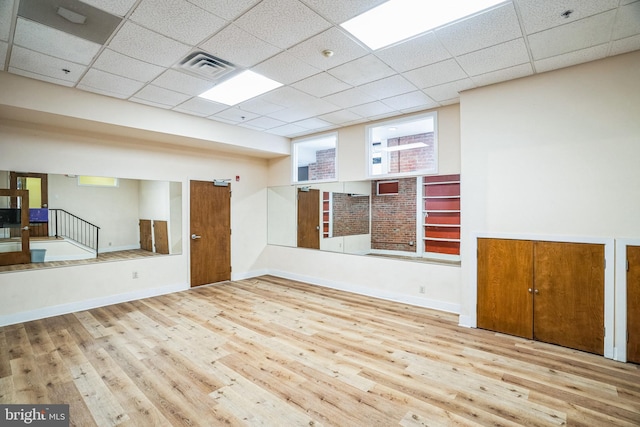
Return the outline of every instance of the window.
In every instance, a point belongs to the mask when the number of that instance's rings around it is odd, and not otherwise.
[[[118,187],[118,179],[113,177],[107,177],[85,176],[78,176],[78,186],[87,186],[110,187]]]
[[[368,136],[369,172],[370,177],[391,176],[411,176],[437,173],[438,166],[436,112],[404,119],[389,121],[367,127]]]
[[[293,182],[297,183],[315,181],[333,181],[337,179],[336,167],[337,161],[336,145],[337,141],[337,134],[334,133],[293,142],[292,156],[293,162],[292,168],[293,172]]]

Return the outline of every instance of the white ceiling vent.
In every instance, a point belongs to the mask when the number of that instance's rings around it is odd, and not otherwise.
[[[178,64],[178,68],[182,70],[213,81],[228,77],[239,70],[232,64],[224,60],[203,52],[196,52],[190,54]]]

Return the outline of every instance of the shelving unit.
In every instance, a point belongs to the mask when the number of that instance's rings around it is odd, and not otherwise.
[[[423,201],[422,205],[423,219],[423,231],[424,251],[434,253],[460,255],[460,175],[444,175],[423,177]]]
[[[332,227],[332,192],[323,192],[322,207],[322,233],[323,238],[327,238],[332,237],[333,232]]]

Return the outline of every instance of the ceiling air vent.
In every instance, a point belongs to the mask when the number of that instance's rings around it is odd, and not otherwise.
[[[224,60],[203,52],[196,52],[190,54],[178,64],[178,68],[182,70],[210,80],[219,80],[224,77],[228,77],[235,72],[239,71],[234,65]]]

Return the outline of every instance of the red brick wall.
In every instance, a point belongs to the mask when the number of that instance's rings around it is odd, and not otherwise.
[[[330,149],[316,151],[316,162],[308,165],[309,170],[308,175],[308,180],[318,180],[335,178],[335,147]]]
[[[333,192],[333,237],[365,234],[369,234],[369,197],[363,196],[350,196],[344,193],[337,193]]]
[[[422,142],[429,146],[391,152],[389,158],[389,173],[396,173],[407,172],[425,169],[433,170],[436,163],[434,148],[434,132],[427,133],[391,139],[387,140],[387,146],[390,147],[403,145]]]
[[[416,178],[399,179],[398,195],[377,195],[377,181],[372,181],[372,216],[371,233],[372,249],[416,252],[416,207],[417,193]],[[408,244],[413,241],[413,245]]]

